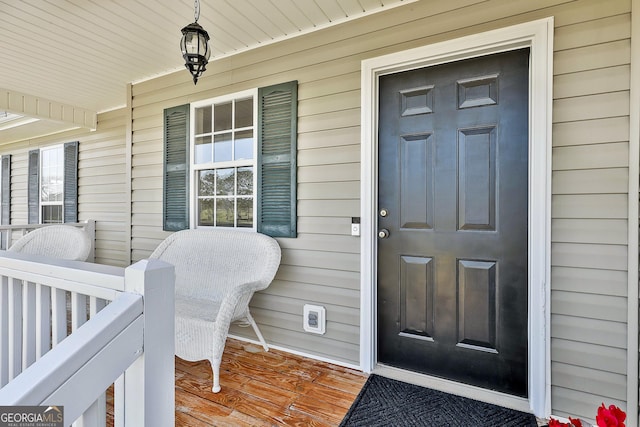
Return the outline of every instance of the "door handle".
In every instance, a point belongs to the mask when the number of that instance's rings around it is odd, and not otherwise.
[[[380,239],[384,239],[388,237],[389,235],[389,231],[386,229],[382,229],[378,231],[378,236]]]

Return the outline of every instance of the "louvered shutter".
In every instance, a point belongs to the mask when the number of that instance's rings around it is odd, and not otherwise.
[[[10,182],[11,178],[11,155],[3,155],[0,160],[1,164],[1,208],[0,221],[2,225],[9,225],[10,221],[11,207],[10,209],[11,195],[11,186]]]
[[[63,198],[64,204],[63,208],[64,212],[63,214],[64,222],[69,223],[73,223],[78,222],[78,141],[65,143],[63,147],[64,163],[64,182]]]
[[[297,81],[289,82],[258,89],[258,170],[257,231],[274,237],[297,237],[296,190],[297,112]]]
[[[37,224],[39,221],[39,169],[40,149],[30,150],[28,156],[28,190],[27,188],[28,196],[28,224]]]
[[[189,137],[189,104],[169,108],[164,110],[164,145],[163,202],[163,229],[167,231],[176,231],[189,228],[189,161],[188,157]]]

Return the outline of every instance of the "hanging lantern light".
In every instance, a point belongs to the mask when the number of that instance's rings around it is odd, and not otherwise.
[[[210,51],[208,43],[210,39],[208,34],[197,22],[199,18],[200,10],[200,5],[199,0],[195,0],[195,5],[194,22],[184,27],[181,31],[183,35],[180,44],[183,57],[185,61],[185,66],[193,76],[194,85],[206,69],[206,66],[210,57]]]

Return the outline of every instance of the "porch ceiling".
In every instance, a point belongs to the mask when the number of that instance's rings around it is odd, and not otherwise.
[[[90,115],[126,105],[126,84],[139,82],[179,70],[185,70],[179,48],[182,27],[194,21],[194,0],[112,0],[108,1],[66,0],[0,0],[0,114],[7,112],[39,119],[47,124],[26,120],[23,125],[15,121],[12,126],[0,125],[0,144],[78,127],[92,127],[90,117],[84,119],[85,125],[78,124],[77,115]],[[417,0],[201,0],[200,24],[207,30],[211,38],[212,55],[211,61],[371,14]],[[39,106],[36,115],[30,106],[41,104],[41,100],[64,111],[74,111],[53,117]],[[76,121],[66,118],[75,115]]]

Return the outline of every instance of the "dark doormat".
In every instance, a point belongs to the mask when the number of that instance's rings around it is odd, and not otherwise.
[[[414,385],[376,375],[371,375],[341,423],[339,427],[401,427],[405,426],[436,427],[465,427],[469,426],[480,427],[537,427],[537,421],[533,415]]]

